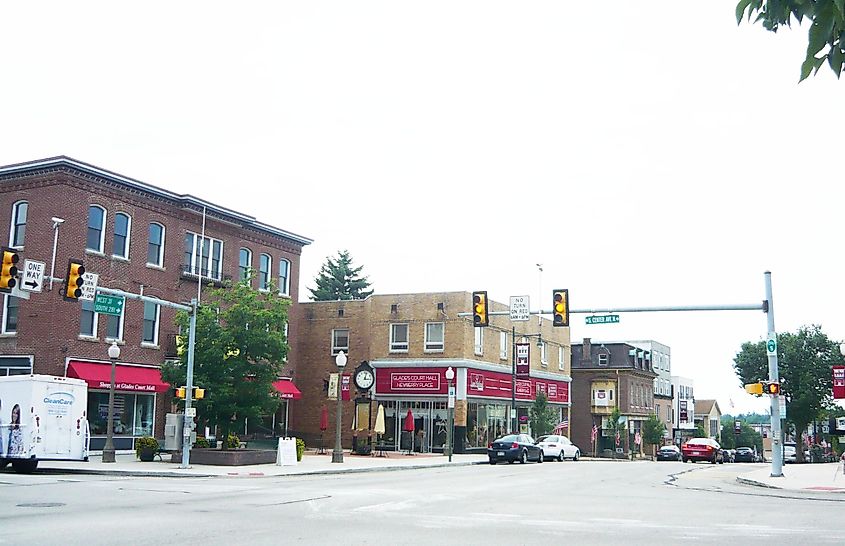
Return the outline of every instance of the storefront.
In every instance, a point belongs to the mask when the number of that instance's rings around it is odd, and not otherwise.
[[[113,414],[113,429],[115,450],[132,450],[135,438],[143,436],[156,436],[156,394],[169,390],[169,385],[161,380],[160,368],[156,367],[120,363],[115,368],[115,390]],[[88,417],[91,434],[90,450],[100,450],[104,445],[107,432],[107,422],[109,394],[111,378],[111,363],[84,360],[70,359],[67,361],[66,376],[85,380],[88,385]]]
[[[472,448],[485,449],[488,444],[511,429],[509,416],[513,389],[512,374],[501,371],[501,367],[469,361],[457,361],[428,365],[397,363],[371,362],[376,371],[375,400],[385,409],[385,432],[381,439],[386,449],[442,452],[446,444],[448,417],[447,399],[449,386],[444,374],[450,365],[455,372],[456,401],[454,417],[455,421],[455,449],[458,453]],[[515,387],[517,418],[520,430],[530,434],[529,412],[538,392],[546,393],[550,407],[556,408],[559,423],[568,421],[569,393],[569,377],[539,372],[524,380],[517,380]],[[414,432],[405,431],[409,410],[414,424]]]

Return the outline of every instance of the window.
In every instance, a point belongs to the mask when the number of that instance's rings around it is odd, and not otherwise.
[[[259,290],[269,290],[272,260],[270,256],[266,254],[260,254],[259,273]]]
[[[24,201],[15,203],[13,206],[10,236],[10,247],[19,248],[24,246],[25,231],[26,227],[28,208],[28,203]]]
[[[408,340],[408,324],[390,324],[390,345],[389,350],[392,352],[407,352],[409,347]]]
[[[222,276],[222,261],[223,245],[222,241],[206,237],[204,239],[200,236],[190,232],[186,232],[185,239],[185,254],[184,271],[187,273],[217,280],[221,280]]]
[[[154,345],[158,345],[158,336],[160,312],[160,306],[157,304],[149,302],[144,302],[143,330],[141,343]]]
[[[4,300],[3,311],[2,334],[13,334],[17,331],[19,303],[20,299],[9,294],[4,294]]]
[[[113,256],[128,259],[129,257],[129,248],[131,224],[131,217],[127,214],[118,212],[115,216],[114,241],[113,248]]]
[[[80,328],[79,336],[88,337],[97,337],[97,332],[98,314],[94,313],[94,301],[80,300],[81,311]]]
[[[558,366],[559,370],[564,370],[565,368],[565,350],[564,346],[560,345],[559,348],[558,360],[559,360]]]
[[[601,366],[607,366],[608,364],[609,358],[609,354],[605,353],[600,353],[598,356],[598,364]]]
[[[97,252],[102,253],[104,245],[104,229],[106,214],[105,209],[96,205],[89,206],[88,225],[86,249]]]
[[[32,356],[0,356],[0,377],[19,375],[27,375],[32,373]]]
[[[349,352],[349,329],[332,329],[332,355],[337,355],[340,351]]]
[[[424,343],[425,351],[444,351],[444,323],[440,322],[433,323],[425,323],[425,339]]]
[[[508,352],[507,333],[503,331],[500,334],[500,359],[507,360],[508,356]]]
[[[165,229],[163,225],[156,223],[150,223],[149,228],[148,249],[147,264],[156,266],[163,267]]]
[[[545,342],[541,342],[540,344],[539,342],[539,346],[541,357],[541,366],[546,367],[547,367],[548,363],[547,356],[547,345]]]
[[[246,248],[241,248],[239,255],[239,279],[243,280],[247,279],[250,273],[251,265],[251,251]]]
[[[280,295],[289,295],[289,280],[290,262],[285,259],[279,259],[279,272],[278,287]]]
[[[474,354],[479,356],[483,355],[483,332],[484,328],[480,327],[474,327]]]
[[[122,341],[124,312],[125,314],[125,306],[120,316],[111,315],[107,315],[107,320],[105,338],[110,341],[113,340]]]
[[[114,397],[114,436],[137,436],[152,435],[154,426],[154,395],[147,394],[116,393]],[[108,406],[109,392],[105,391],[88,391],[88,409],[89,421],[92,435],[102,436],[107,433],[107,422],[101,409]]]

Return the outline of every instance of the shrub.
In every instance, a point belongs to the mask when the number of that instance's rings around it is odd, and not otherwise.
[[[229,434],[226,439],[226,449],[236,449],[240,447],[240,440],[238,436],[234,434]]]
[[[196,441],[193,446],[195,448],[210,448],[210,443],[206,438],[202,436],[197,436]]]
[[[140,459],[140,454],[143,448],[150,448],[154,451],[158,450],[159,445],[156,439],[152,437],[148,436],[142,436],[144,437],[137,438],[135,443],[136,455]]]
[[[306,448],[306,445],[303,439],[297,438],[296,441],[296,448],[297,460],[298,462],[302,460],[303,454]]]

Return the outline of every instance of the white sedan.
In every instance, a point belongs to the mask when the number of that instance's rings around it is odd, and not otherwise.
[[[539,438],[535,443],[542,448],[544,454],[544,458],[553,458],[559,461],[569,458],[575,461],[579,460],[580,456],[580,449],[570,441],[568,437],[560,435],[547,435]]]

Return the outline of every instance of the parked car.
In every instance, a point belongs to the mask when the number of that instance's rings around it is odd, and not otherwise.
[[[783,463],[796,463],[796,447],[793,445],[784,445],[783,450]]]
[[[736,449],[735,462],[757,462],[758,457],[756,452],[753,448],[747,447],[740,447]]]
[[[708,461],[714,464],[719,463],[724,463],[719,443],[710,438],[692,438],[682,445],[682,458],[684,462],[693,461]]]
[[[657,461],[681,461],[681,450],[677,446],[673,445],[668,445],[660,448],[657,453]]]
[[[543,449],[535,443],[534,439],[525,434],[510,434],[497,439],[489,445],[487,451],[490,464],[495,464],[500,461],[506,461],[510,463],[517,461],[524,464],[529,460],[534,460],[540,463],[544,461]]]
[[[731,450],[721,449],[720,452],[721,450],[722,461],[725,463],[733,463],[734,461],[734,457],[731,453]]]
[[[577,461],[580,457],[580,449],[570,441],[568,437],[561,435],[547,435],[539,438],[536,443],[543,450],[544,458],[552,458],[561,461],[567,458]]]

